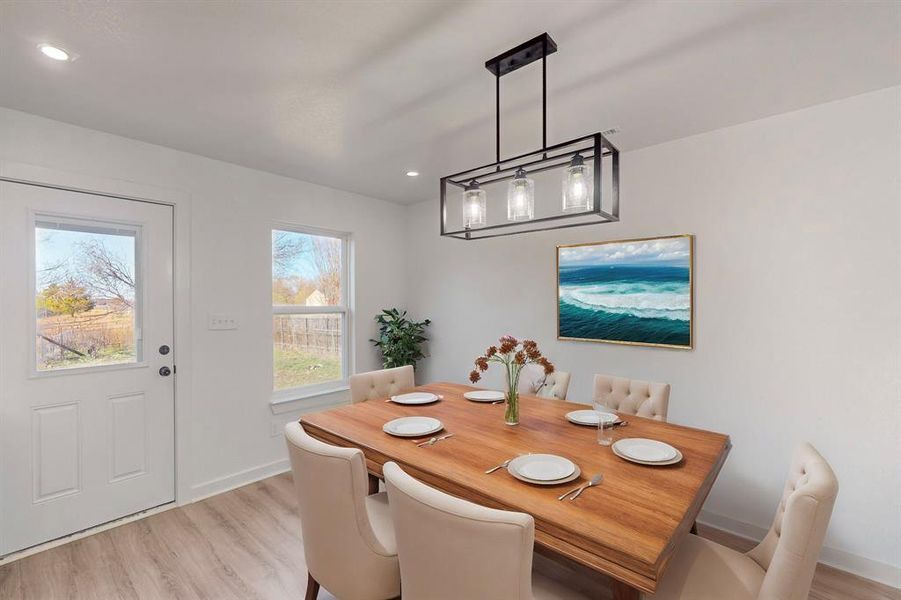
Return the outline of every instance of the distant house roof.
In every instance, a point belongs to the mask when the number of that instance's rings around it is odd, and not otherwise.
[[[305,303],[306,306],[323,306],[327,305],[327,300],[325,296],[319,289],[315,290],[306,298]]]

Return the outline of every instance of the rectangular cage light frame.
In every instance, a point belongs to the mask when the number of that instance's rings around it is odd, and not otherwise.
[[[483,239],[546,230],[599,224],[619,221],[619,151],[602,133],[598,132],[523,154],[440,178],[440,226],[441,236],[467,240]],[[577,153],[593,166],[593,201],[591,210],[551,215],[524,221],[501,223],[470,228],[448,229],[448,203],[453,201],[457,191],[461,192],[473,179],[482,184],[490,184],[513,179],[518,168],[522,168],[531,174],[566,168]],[[604,198],[603,158],[610,158],[610,199]],[[506,196],[488,198],[488,202],[507,202]]]

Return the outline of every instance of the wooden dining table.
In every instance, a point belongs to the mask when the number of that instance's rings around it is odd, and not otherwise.
[[[310,435],[329,444],[362,449],[370,473],[380,477],[384,463],[394,461],[415,478],[448,493],[488,507],[529,513],[535,519],[535,543],[542,551],[556,553],[610,577],[615,600],[639,599],[641,592],[654,593],[670,559],[687,536],[732,446],[727,435],[631,415],[620,415],[629,425],[614,429],[614,439],[646,438],[667,442],[681,451],[683,460],[670,466],[646,466],[628,462],[597,442],[597,428],[571,424],[564,415],[581,407],[575,403],[520,395],[520,424],[511,427],[504,422],[504,405],[467,401],[462,394],[478,388],[452,383],[437,383],[416,387],[414,391],[438,393],[443,399],[432,404],[409,406],[375,399],[302,416],[301,424]],[[571,459],[582,470],[578,480],[553,486],[532,485],[512,477],[504,468],[488,475],[484,471],[509,459],[525,453],[551,453]],[[393,437],[382,430],[384,423],[402,416],[427,416],[437,418],[453,436],[429,446],[419,447],[409,439]],[[557,500],[562,492],[587,481],[596,473],[604,476],[601,484],[587,490],[575,501]]]

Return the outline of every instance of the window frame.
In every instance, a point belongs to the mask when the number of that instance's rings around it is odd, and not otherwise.
[[[341,354],[342,372],[341,378],[312,384],[276,390],[275,381],[274,349],[270,354],[270,383],[272,391],[271,404],[279,404],[349,389],[348,378],[353,371],[352,334],[353,304],[352,261],[352,246],[350,233],[280,221],[271,223],[269,231],[270,248],[269,259],[269,291],[272,316],[283,315],[333,315],[340,314],[342,318]],[[272,239],[274,232],[284,232],[338,239],[341,243],[340,304],[336,306],[316,306],[275,304],[272,300]],[[271,319],[270,344],[274,344],[274,319]]]

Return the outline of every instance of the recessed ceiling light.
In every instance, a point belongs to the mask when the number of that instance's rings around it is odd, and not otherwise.
[[[70,54],[66,51],[58,47],[47,44],[40,44],[38,47],[41,52],[46,56],[57,61],[66,61],[70,60]]]
[[[417,177],[419,174],[419,172],[417,171],[407,171],[406,174],[409,177]]]

